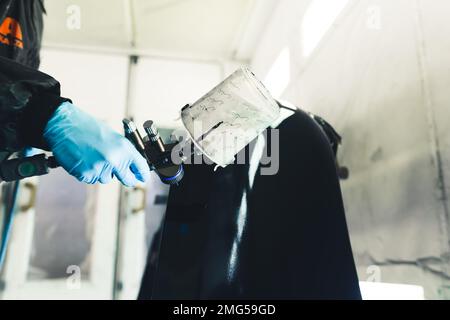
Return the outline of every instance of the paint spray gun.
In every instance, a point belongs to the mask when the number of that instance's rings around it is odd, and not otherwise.
[[[268,127],[281,116],[279,105],[264,86],[248,68],[240,68],[194,103],[186,105],[181,109],[181,120],[187,137],[184,142],[178,141],[165,144],[161,138],[153,121],[148,119],[143,125],[146,136],[142,137],[135,124],[129,119],[123,119],[125,136],[146,159],[151,170],[155,171],[163,183],[176,186],[182,179],[184,175],[183,162],[190,157],[193,153],[202,154],[218,166],[224,167],[233,162],[237,153],[244,148]]]
[[[244,148],[279,117],[280,111],[278,103],[273,99],[268,91],[248,68],[240,68],[198,100],[191,105],[185,105],[181,110],[181,120],[187,136],[184,145],[180,142],[164,144],[152,120],[145,122],[143,126],[147,136],[142,138],[134,123],[127,119],[123,120],[125,135],[142,155],[146,158],[150,168],[156,172],[163,183],[172,185],[177,184],[182,179],[184,174],[182,162],[189,158],[193,153],[204,155],[217,165],[224,167],[233,162],[237,153]]]

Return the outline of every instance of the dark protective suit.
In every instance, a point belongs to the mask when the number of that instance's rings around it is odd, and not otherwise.
[[[40,62],[39,56],[43,27],[43,15],[45,11],[41,0],[0,0],[0,151],[15,152],[27,146],[46,148],[42,136],[45,126],[55,109],[63,102],[68,100],[60,97],[60,90],[59,83],[51,77],[43,73],[36,71]]]
[[[345,215],[334,155],[326,136],[323,131],[309,115],[299,110],[294,115],[283,121],[279,127],[280,146],[279,155],[279,172],[275,175],[261,175],[257,173],[252,187],[249,185],[249,165],[231,165],[214,173],[211,165],[186,165],[184,178],[180,186],[171,188],[160,244],[155,242],[148,256],[148,261],[139,296],[140,299],[248,299],[360,299],[358,280],[345,219]]]

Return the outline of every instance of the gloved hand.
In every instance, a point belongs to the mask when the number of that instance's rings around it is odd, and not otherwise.
[[[145,182],[151,173],[146,161],[129,141],[102,122],[98,121],[69,102],[64,102],[55,112],[46,125],[43,136],[58,162],[67,172],[83,182],[91,184],[98,182],[107,184],[115,175],[125,186],[134,186],[139,180]]]

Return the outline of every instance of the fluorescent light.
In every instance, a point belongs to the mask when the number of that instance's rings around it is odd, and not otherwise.
[[[290,52],[288,47],[283,48],[272,65],[266,77],[265,78],[264,83],[274,98],[279,98],[287,87],[290,81],[290,67],[291,69],[290,60]]]
[[[424,291],[423,287],[415,285],[395,284],[391,283],[371,282],[360,282],[360,288],[362,296],[364,300],[424,300]]]
[[[303,19],[302,28],[302,43],[304,56],[307,57],[312,53],[328,30],[348,3],[348,0],[313,0],[307,10]]]

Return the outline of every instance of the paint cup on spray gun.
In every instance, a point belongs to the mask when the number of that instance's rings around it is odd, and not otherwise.
[[[204,155],[218,165],[224,167],[233,162],[236,154],[245,147],[275,121],[280,116],[280,109],[277,103],[264,86],[249,69],[242,67],[236,71],[192,105],[185,106],[180,113],[183,124],[196,148]]]

